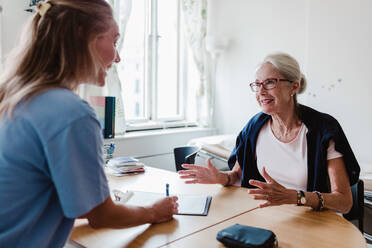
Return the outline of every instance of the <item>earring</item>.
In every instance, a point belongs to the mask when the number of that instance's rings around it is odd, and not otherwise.
[[[289,95],[292,97],[293,97],[293,94]]]

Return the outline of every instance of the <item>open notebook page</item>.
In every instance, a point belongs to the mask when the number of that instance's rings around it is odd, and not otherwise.
[[[189,195],[177,195],[178,199],[179,209],[178,207],[179,213],[177,214],[186,215],[207,215],[211,199],[211,196]],[[156,201],[165,197],[165,194],[149,192],[137,191],[130,191],[118,193],[118,191],[114,189],[114,194],[118,194],[121,203],[124,203],[128,205],[141,206],[145,206],[153,204]]]

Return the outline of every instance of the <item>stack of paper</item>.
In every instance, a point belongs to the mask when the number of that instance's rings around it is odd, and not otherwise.
[[[107,167],[114,171],[114,174],[118,176],[132,174],[137,173],[141,173],[145,171],[143,163],[132,157],[118,157],[116,158],[110,159],[107,164]]]

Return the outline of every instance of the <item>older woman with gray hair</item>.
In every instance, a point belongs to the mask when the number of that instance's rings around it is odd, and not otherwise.
[[[339,123],[332,116],[317,111],[309,107],[297,103],[297,95],[303,92],[306,86],[306,80],[300,69],[298,62],[288,54],[278,53],[266,57],[256,72],[256,80],[250,84],[251,89],[255,94],[258,103],[262,111],[254,116],[237,136],[236,145],[228,161],[231,171],[227,173],[219,172],[209,160],[206,167],[186,164],[182,166],[189,170],[178,171],[182,178],[187,179],[185,183],[218,183],[228,187],[241,179],[241,186],[249,188],[248,193],[254,195],[254,199],[264,200],[260,207],[288,204],[293,204],[309,206],[317,210],[324,208],[330,209],[341,213],[348,213],[352,206],[352,197],[350,185],[356,183],[359,177],[360,168],[346,137]]]

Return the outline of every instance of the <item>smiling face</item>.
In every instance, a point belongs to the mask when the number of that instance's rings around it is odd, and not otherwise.
[[[102,67],[100,69],[98,77],[97,82],[96,82],[98,86],[104,86],[105,84],[106,71],[111,67],[114,62],[116,63],[120,62],[120,57],[116,48],[116,44],[119,38],[118,28],[115,22],[113,22],[110,29],[106,33],[99,35],[96,41],[96,47],[97,55],[99,56],[102,63]]]
[[[275,88],[269,90],[263,89],[262,85],[256,93],[256,98],[259,105],[264,113],[271,115],[284,113],[293,109],[294,103],[292,94],[295,94],[298,87],[298,82],[289,83],[288,81],[278,81]],[[259,69],[256,74],[256,81],[262,82],[270,78],[281,79],[285,79],[276,68],[270,63],[266,61]]]

